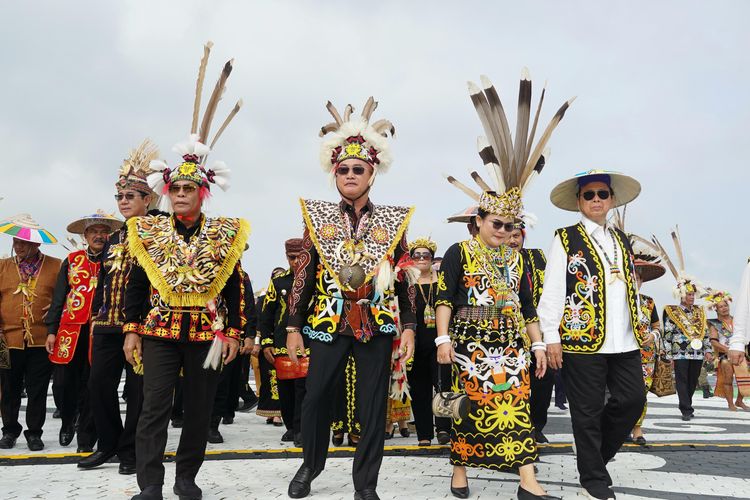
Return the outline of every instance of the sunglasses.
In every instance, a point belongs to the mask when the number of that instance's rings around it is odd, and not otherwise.
[[[118,193],[114,195],[114,197],[118,202],[123,200],[124,199],[130,201],[134,200],[137,197],[135,196],[139,196],[143,197],[145,195],[140,194],[130,193]]]
[[[190,184],[181,185],[177,185],[171,184],[169,187],[169,193],[176,194],[183,190],[187,194],[192,194],[197,190],[197,186]]]
[[[492,220],[491,223],[494,230],[497,231],[504,229],[504,231],[509,232],[513,231],[516,227],[516,224],[511,222],[503,222],[499,220]]]
[[[428,252],[416,252],[412,254],[412,259],[415,260],[429,260],[432,258],[432,254]]]
[[[350,167],[348,166],[340,166],[336,168],[336,174],[343,176],[348,175],[350,171]],[[351,169],[354,175],[360,176],[365,173],[365,167],[361,166],[353,166]]]
[[[609,190],[591,190],[580,193],[584,200],[589,201],[593,200],[596,195],[600,200],[605,200],[610,197],[611,193]]]

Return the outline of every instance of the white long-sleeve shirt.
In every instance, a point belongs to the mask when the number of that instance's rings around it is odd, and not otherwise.
[[[547,257],[547,265],[545,271],[544,289],[537,309],[544,342],[548,344],[560,343],[559,326],[565,310],[568,257],[557,234]],[[604,341],[598,353],[609,354],[627,352],[639,349],[631,324],[627,300],[627,291],[625,283],[617,278],[613,283],[605,283],[606,317],[606,328]],[[608,227],[599,225],[582,215],[582,222],[586,232],[607,254],[612,261],[616,246],[608,234]],[[610,267],[605,257],[597,245],[593,245],[603,266],[605,281],[609,278]],[[619,245],[617,251],[621,268],[627,264],[626,256],[620,255]]]
[[[733,319],[733,333],[729,341],[729,350],[744,351],[745,346],[748,342],[748,327],[750,327],[750,262],[746,266],[742,276],[738,298],[735,307],[735,313]]]

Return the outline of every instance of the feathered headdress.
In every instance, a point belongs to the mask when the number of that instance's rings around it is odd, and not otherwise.
[[[434,256],[436,253],[438,248],[435,241],[428,237],[422,237],[414,240],[408,244],[408,250],[410,254],[417,248],[425,248],[429,250]]]
[[[661,252],[657,246],[651,242],[635,234],[626,232],[625,225],[626,207],[621,211],[615,209],[611,223],[618,229],[627,235],[634,255],[634,265],[643,283],[659,278],[664,275],[666,270],[662,262],[662,257]]]
[[[344,160],[354,158],[362,160],[372,165],[374,172],[371,181],[377,173],[387,173],[392,161],[388,137],[394,137],[395,129],[390,120],[382,119],[370,124],[371,116],[379,104],[371,95],[366,102],[360,116],[353,115],[354,108],[351,104],[347,104],[342,117],[332,103],[328,101],[326,106],[334,121],[323,126],[319,133],[320,138],[331,134],[321,145],[320,154],[320,163],[322,168],[326,173],[333,174],[337,164]]]
[[[119,175],[116,187],[120,190],[132,189],[146,195],[153,195],[149,208],[154,208],[158,203],[159,199],[159,195],[153,192],[147,181],[148,176],[153,173],[150,167],[150,163],[158,158],[159,154],[158,148],[151,140],[147,138],[135,149],[131,150],[129,155],[123,162],[119,170]]]
[[[207,157],[223,132],[242,107],[242,99],[237,102],[215,134],[209,145],[209,132],[219,104],[225,90],[227,81],[233,69],[233,60],[226,62],[206,106],[202,119],[199,124],[200,109],[206,70],[210,53],[213,43],[209,41],[204,46],[204,53],[199,67],[189,140],[174,146],[172,150],[182,156],[182,162],[171,170],[165,162],[158,160],[151,162],[150,167],[155,172],[148,176],[148,184],[157,193],[165,193],[171,183],[181,180],[189,180],[199,185],[202,200],[210,195],[210,184],[215,184],[225,191],[229,188],[229,170],[223,162],[217,161],[209,168],[204,167]],[[166,209],[168,200],[159,207]]]
[[[673,292],[674,297],[681,300],[689,293],[696,293],[701,292],[704,288],[697,280],[689,275],[685,271],[685,262],[678,227],[671,231],[671,236],[675,247],[679,268],[675,266],[664,248],[656,237],[652,235],[652,241],[659,250],[668,268],[675,278],[676,282]]]
[[[707,288],[705,294],[701,296],[709,305],[709,309],[716,309],[719,303],[725,301],[728,303],[732,302],[732,295],[728,292],[719,290],[715,290],[711,288]]]
[[[531,111],[532,83],[529,78],[528,69],[524,68],[520,82],[516,122],[515,143],[512,138],[508,121],[497,91],[487,77],[481,76],[482,89],[473,82],[468,83],[470,96],[486,134],[478,138],[478,151],[494,187],[490,186],[475,170],[470,175],[482,191],[478,193],[460,182],[448,175],[448,181],[478,203],[481,209],[497,215],[523,220],[522,194],[529,184],[543,169],[548,153],[545,148],[554,130],[575,98],[568,100],[561,106],[543,132],[536,146],[532,147],[535,137],[546,88],[542,91],[529,133]]]

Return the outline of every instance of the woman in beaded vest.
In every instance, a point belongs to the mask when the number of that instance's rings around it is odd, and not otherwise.
[[[544,377],[547,361],[533,298],[532,281],[525,268],[526,258],[506,244],[511,233],[524,219],[522,191],[544,164],[543,149],[552,131],[562,118],[570,101],[560,108],[531,154],[534,131],[528,136],[531,83],[524,69],[519,92],[519,116],[515,149],[507,130],[507,122],[495,89],[486,77],[482,77],[483,90],[470,82],[470,94],[486,133],[479,141],[480,155],[496,185],[495,190],[474,171],[471,176],[483,192],[477,193],[450,176],[449,181],[472,198],[479,206],[475,220],[479,232],[473,238],[452,245],[445,253],[438,276],[438,293],[436,304],[438,363],[453,364],[452,391],[464,391],[470,402],[470,411],[465,418],[453,420],[450,444],[453,473],[450,490],[457,499],[470,496],[465,466],[507,471],[516,469],[520,476],[518,499],[551,498],[536,479],[533,462],[538,458],[534,426],[529,412],[531,358],[535,357],[537,377]]]
[[[735,375],[733,367],[727,356],[729,348],[729,342],[734,329],[734,319],[730,312],[731,295],[723,291],[710,290],[704,298],[709,305],[709,309],[716,311],[717,318],[708,319],[710,341],[718,357],[718,376],[714,396],[726,398],[729,411],[737,411],[738,406],[744,410],[750,410],[743,400],[743,395],[739,391],[735,402],[734,400],[733,379]]]

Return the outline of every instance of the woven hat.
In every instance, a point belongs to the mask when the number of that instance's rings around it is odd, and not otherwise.
[[[637,198],[641,191],[641,184],[633,178],[619,172],[603,170],[589,170],[578,174],[560,183],[551,191],[550,200],[556,206],[564,210],[578,212],[578,197],[579,189],[587,183],[600,181],[609,185],[614,194],[615,204],[612,208],[623,206]]]
[[[99,208],[96,213],[82,217],[70,223],[67,227],[67,232],[74,234],[83,234],[87,228],[96,225],[104,225],[110,228],[110,232],[116,231],[123,226],[123,222],[117,218],[112,214],[108,214]]]
[[[48,244],[53,244],[57,243],[57,239],[48,231],[40,226],[29,214],[18,214],[0,222],[0,233],[6,234],[15,238],[33,243]]]

